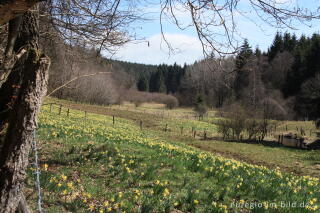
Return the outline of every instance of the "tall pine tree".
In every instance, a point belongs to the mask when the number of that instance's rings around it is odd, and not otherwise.
[[[235,71],[236,75],[234,85],[234,91],[236,99],[239,99],[241,95],[242,90],[247,87],[249,83],[248,80],[249,82],[248,76],[249,78],[249,70],[245,70],[244,68],[251,56],[253,56],[253,52],[249,44],[247,39],[245,39],[243,45],[241,46],[239,54],[237,55],[235,65],[236,63]]]

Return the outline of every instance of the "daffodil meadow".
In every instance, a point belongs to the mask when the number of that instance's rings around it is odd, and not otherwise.
[[[70,110],[70,116],[61,116],[49,112],[48,106],[43,106],[39,119],[39,127],[37,133],[37,138],[40,148],[40,158],[42,167],[41,176],[43,207],[46,212],[177,212],[211,212],[215,213],[224,212],[320,212],[320,188],[319,179],[306,176],[296,176],[287,173],[283,173],[277,168],[271,170],[261,166],[252,165],[228,159],[190,147],[181,143],[167,141],[162,139],[154,132],[140,131],[139,127],[134,122],[123,119],[118,119],[116,124],[112,125],[112,117],[94,114],[89,114],[85,120],[81,111]],[[28,190],[32,189],[33,180],[32,167],[30,167],[27,184]],[[35,193],[31,199],[36,199]]]

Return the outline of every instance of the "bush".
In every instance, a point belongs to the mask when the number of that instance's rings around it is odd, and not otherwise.
[[[258,121],[255,119],[248,119],[247,121],[246,119],[245,128],[248,135],[248,140],[250,140],[255,136],[256,136],[259,131],[260,127],[259,129]]]
[[[218,133],[222,134],[223,138],[223,140],[230,138],[230,134],[231,130],[230,121],[227,119],[221,119],[216,122],[217,128]]]
[[[196,104],[195,105],[195,109],[194,109],[197,113],[199,117],[200,119],[200,117],[204,118],[203,117],[207,112],[207,107],[203,97],[204,96],[200,94],[200,95],[197,96]]]
[[[168,109],[172,109],[178,107],[179,105],[177,98],[173,97],[175,96],[168,95],[163,101],[163,102],[166,106]]]
[[[122,100],[131,102],[135,104],[135,106],[140,106],[141,104],[150,102],[159,103],[165,104],[167,108],[172,109],[178,106],[179,104],[177,98],[171,95],[168,95],[160,93],[155,93],[143,92],[135,90],[129,90],[122,94],[121,99]]]
[[[266,135],[268,129],[270,125],[270,120],[267,119],[267,115],[256,110],[252,109],[247,109],[242,106],[238,104],[233,104],[227,109],[225,109],[224,116],[220,120],[215,123],[217,126],[218,132],[223,135],[223,139],[227,139],[231,138],[239,141],[242,137],[246,136],[246,139],[250,140],[254,138],[259,138],[259,140],[263,140]]]

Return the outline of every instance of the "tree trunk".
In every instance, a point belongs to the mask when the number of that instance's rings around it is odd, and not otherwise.
[[[19,36],[15,44],[15,53],[19,49],[26,48],[27,52],[16,64],[6,83],[7,87],[3,86],[0,90],[0,94],[12,95],[12,93],[7,94],[2,91],[6,88],[13,87],[17,90],[8,114],[9,127],[6,133],[5,139],[0,156],[0,213],[28,212],[23,194],[24,180],[26,176],[26,169],[28,165],[28,159],[29,153],[33,139],[33,134],[36,127],[36,121],[42,100],[46,92],[48,77],[48,72],[50,61],[47,57],[41,54],[38,48],[38,16],[33,12],[28,12],[24,14]],[[19,85],[13,85],[10,83],[16,83]]]
[[[37,3],[41,1],[42,0],[1,0],[0,3],[0,15],[1,13],[0,20],[0,25],[4,24],[8,22],[14,18],[18,16],[23,14],[26,11],[32,7]]]

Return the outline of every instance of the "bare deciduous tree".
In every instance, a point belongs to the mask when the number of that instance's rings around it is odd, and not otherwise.
[[[313,19],[319,19],[319,13],[318,8],[307,8],[296,6],[303,5],[294,0],[283,1],[273,0],[222,0],[218,1],[206,0],[161,0],[162,10],[161,9],[160,22],[161,26],[165,19],[168,18],[182,30],[192,27],[194,28],[202,45],[204,54],[210,56],[213,51],[221,55],[228,54],[234,54],[237,50],[237,35],[239,35],[236,21],[239,17],[243,17],[247,20],[259,25],[258,21],[253,16],[257,17],[263,22],[273,27],[278,27],[295,28],[295,21],[306,23]],[[182,16],[178,17],[180,13],[189,13],[190,19],[187,23]],[[162,29],[164,39],[170,48],[171,47],[165,38],[164,30]]]
[[[182,84],[180,92],[183,97],[188,96],[192,96],[187,100],[191,103],[185,103],[181,101],[182,104],[190,105],[195,103],[196,94],[200,93],[205,94],[206,103],[210,106],[221,107],[226,99],[230,96],[231,92],[231,86],[233,82],[234,78],[232,71],[234,68],[234,59],[231,57],[227,57],[229,58],[221,59],[219,63],[218,60],[210,58],[204,60],[196,63],[188,67],[186,74],[182,81]]]

